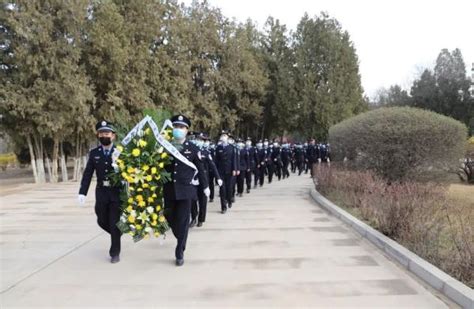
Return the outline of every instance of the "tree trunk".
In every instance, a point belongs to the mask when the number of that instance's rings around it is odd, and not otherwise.
[[[67,162],[66,157],[64,151],[63,143],[61,141],[60,146],[60,163],[62,179],[63,182],[67,182],[68,180]]]
[[[38,183],[45,183],[46,181],[45,169],[44,164],[43,157],[44,159],[43,152],[43,143],[42,138],[35,134],[33,136],[34,144],[34,148],[36,155],[36,164],[38,180]]]
[[[46,162],[45,166],[46,164],[46,170],[47,168],[49,182],[52,182],[52,174],[51,161],[47,154],[44,155],[44,161]]]
[[[51,175],[50,181],[53,183],[57,183],[59,178],[58,175],[59,147],[59,139],[58,137],[54,137],[53,147],[52,154]]]
[[[33,147],[33,144],[31,140],[31,136],[29,135],[27,135],[27,142],[29,150],[31,165],[31,166],[33,173],[35,183],[39,183],[38,173],[36,163],[35,155]]]

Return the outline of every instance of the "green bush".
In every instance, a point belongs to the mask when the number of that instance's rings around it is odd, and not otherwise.
[[[456,170],[459,164],[459,160],[464,157],[465,143],[467,136],[467,127],[457,120],[432,112],[415,108],[405,107],[393,107],[373,110],[348,119],[330,128],[329,133],[329,140],[334,161],[341,160],[347,158],[354,167],[374,170],[378,174],[389,180],[402,180],[406,178],[416,178],[424,176],[429,172]]]

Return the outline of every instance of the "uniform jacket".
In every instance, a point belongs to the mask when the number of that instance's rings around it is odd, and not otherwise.
[[[197,186],[191,185],[195,172],[195,170],[185,164],[178,159],[174,158],[173,162],[166,167],[166,169],[171,175],[171,180],[164,185],[164,198],[170,200],[188,200],[186,199],[197,200]],[[207,175],[204,170],[202,155],[198,147],[186,140],[182,145],[180,153],[196,166],[198,172],[197,176],[199,181],[199,184],[203,189],[209,186]]]
[[[112,154],[116,146],[112,146],[109,152],[108,156],[105,155],[103,146],[101,145],[89,151],[89,157],[84,171],[79,192],[79,194],[87,195],[94,172],[96,172],[97,180],[97,187],[99,188],[103,187],[103,181],[109,181],[108,174],[114,170],[112,166]]]

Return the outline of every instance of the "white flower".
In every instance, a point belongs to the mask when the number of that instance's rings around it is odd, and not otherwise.
[[[152,232],[152,228],[150,227],[146,227],[145,230],[146,232],[151,233]]]
[[[144,132],[141,128],[140,130],[138,130],[137,134],[140,138],[141,137],[144,135]]]
[[[154,208],[150,206],[146,208],[148,212],[149,214],[150,212],[150,214],[154,212]]]
[[[134,210],[132,210],[130,214],[132,217],[136,217],[136,211]]]
[[[131,224],[128,226],[132,229],[130,230],[135,230],[135,226]]]
[[[120,221],[124,222],[125,224],[127,222],[127,218],[125,216],[121,216]]]

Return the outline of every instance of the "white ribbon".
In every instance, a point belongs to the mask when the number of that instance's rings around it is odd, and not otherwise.
[[[192,185],[198,185],[199,183],[198,179],[194,179],[198,172],[197,167],[184,156],[170,143],[160,134],[168,127],[173,127],[171,122],[168,118],[165,122],[160,132],[158,127],[151,117],[147,115],[132,129],[122,141],[122,145],[126,146],[130,142],[134,136],[138,135],[139,133],[147,123],[150,127],[153,132],[155,137],[159,144],[163,146],[171,155],[183,163],[192,168],[195,172],[193,178],[191,182]]]

